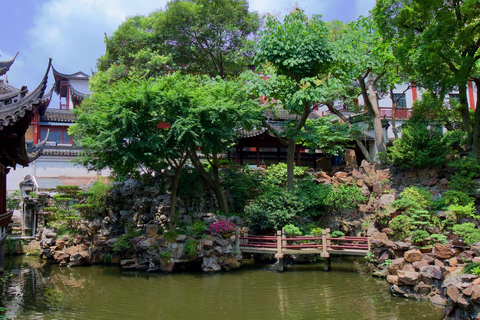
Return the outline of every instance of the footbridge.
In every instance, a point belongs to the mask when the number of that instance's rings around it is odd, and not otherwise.
[[[314,254],[320,254],[324,261],[324,271],[330,270],[330,257],[334,255],[359,256],[364,256],[371,250],[370,237],[359,237],[347,236],[340,238],[335,238],[330,236],[330,229],[324,229],[321,236],[306,236],[288,237],[279,229],[275,236],[261,235],[253,235],[245,234],[244,236],[236,235],[239,237],[238,248],[241,253],[249,253],[274,254],[279,261],[278,265],[279,271],[284,271],[286,262],[285,255]]]

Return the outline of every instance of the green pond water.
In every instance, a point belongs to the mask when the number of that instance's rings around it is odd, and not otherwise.
[[[332,271],[324,272],[322,264],[295,265],[283,273],[278,273],[269,265],[248,264],[241,270],[216,274],[190,273],[184,272],[169,274],[162,273],[128,272],[116,266],[100,266],[63,268],[31,258],[15,257],[6,260],[7,275],[11,274],[3,284],[1,304],[7,308],[5,315],[7,319],[207,319],[240,319],[244,320],[263,319],[442,319],[442,309],[436,308],[428,301],[415,301],[392,297],[384,280],[370,278],[355,272],[352,260],[332,260]]]

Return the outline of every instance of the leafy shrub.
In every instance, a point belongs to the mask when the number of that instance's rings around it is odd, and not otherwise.
[[[399,239],[403,239],[411,235],[411,230],[413,227],[413,219],[410,217],[406,215],[399,215],[391,220],[389,224],[389,226],[392,230],[395,237],[395,238]]]
[[[272,188],[257,198],[255,202],[251,203],[245,207],[245,212],[246,218],[250,225],[253,232],[261,232],[279,230],[288,224],[293,224],[296,217],[302,213],[304,208],[297,196],[278,187],[272,187]]]
[[[92,214],[94,213],[99,214],[105,210],[107,203],[108,196],[112,189],[111,185],[107,184],[100,180],[96,180],[88,190],[86,193],[87,197],[86,203],[91,206],[92,210]]]
[[[433,198],[429,191],[424,188],[419,188],[415,186],[410,186],[412,187],[406,187],[402,192],[400,195],[402,198],[406,198],[411,199],[411,200],[419,205],[421,209],[425,209],[430,206],[431,206],[433,202]]]
[[[171,243],[175,242],[178,236],[178,233],[174,231],[168,231],[163,234],[163,238],[164,238],[166,242],[170,242]]]
[[[68,210],[74,202],[73,201],[73,197],[68,196],[64,194],[57,194],[52,197],[54,201],[55,206],[59,209],[64,210]]]
[[[465,192],[469,194],[469,195],[473,195],[478,187],[478,186],[474,179],[480,177],[480,165],[472,158],[462,158],[449,163],[449,166],[454,172],[450,179],[449,183],[449,187],[454,190]]]
[[[412,223],[415,227],[420,228],[426,227],[426,226],[430,225],[430,220],[431,216],[429,211],[425,210],[413,210],[410,212],[410,216],[412,219]]]
[[[267,190],[270,186],[274,186],[285,187],[287,180],[287,163],[280,163],[278,164],[269,166],[265,172],[263,177],[264,181],[263,180],[262,186],[267,188]],[[307,167],[303,167],[295,166],[294,169],[294,177],[298,180],[306,177],[306,173],[308,169]]]
[[[431,236],[430,234],[430,239],[429,244],[432,245],[438,242],[444,244],[448,243],[447,242],[447,237],[445,235],[441,234],[432,234]]]
[[[195,168],[185,167],[181,170],[179,178],[178,195],[179,198],[198,198],[203,196],[204,187],[203,180],[199,172]]]
[[[425,240],[429,235],[429,234],[427,231],[423,230],[415,230],[413,233],[412,238],[412,242],[421,242]]]
[[[445,198],[445,203],[448,205],[455,204],[463,206],[465,206],[473,202],[475,200],[466,193],[462,191],[454,190],[447,190],[443,195],[444,200]]]
[[[361,196],[361,190],[356,186],[341,185],[333,187],[333,192],[329,193],[326,199],[326,203],[330,206],[330,210],[335,211],[342,211],[352,209],[356,207],[361,202],[365,201],[365,197]]]
[[[465,244],[470,245],[475,242],[479,242],[480,240],[480,230],[476,228],[475,224],[473,223],[463,223],[461,224],[457,224],[452,227],[452,230],[459,236],[463,239]]]
[[[404,197],[400,199],[396,199],[391,205],[395,210],[397,210],[408,213],[413,211],[414,210],[420,210],[422,209],[420,205],[409,197]]]
[[[333,191],[331,185],[318,184],[310,179],[306,178],[298,182],[295,186],[295,194],[304,207],[303,215],[309,217],[315,217],[319,216],[323,214],[329,210],[329,206],[328,200],[331,199]]]
[[[113,251],[119,253],[129,250],[131,247],[131,240],[141,235],[142,232],[134,228],[133,224],[131,224],[126,226],[126,232],[121,236],[118,239],[115,243],[113,247]]]
[[[334,238],[341,238],[345,236],[345,233],[344,233],[340,231],[336,230],[337,231],[333,231],[331,234],[331,237]]]
[[[458,204],[453,204],[448,207],[448,210],[453,213],[454,217],[458,219],[465,217],[471,218],[472,217],[476,217],[476,215],[474,214],[476,210],[474,206],[474,202],[473,201],[467,205],[463,206]]]
[[[475,263],[471,262],[464,266],[464,267],[462,271],[463,273],[468,274],[474,274],[478,276],[480,276],[480,263]]]
[[[196,258],[197,256],[197,252],[198,242],[197,240],[187,239],[185,243],[185,246],[184,251],[187,256],[192,259]]]
[[[19,190],[16,190],[7,194],[7,211],[17,210],[21,209],[20,208],[21,195]]]
[[[224,185],[230,196],[231,200],[229,204],[231,212],[236,212],[243,213],[247,200],[255,198],[259,193],[259,185],[261,178],[258,172],[249,170],[246,167],[240,168],[235,167],[230,170],[228,170],[222,174]]]
[[[194,222],[188,227],[193,236],[200,236],[204,234],[207,229],[207,227],[204,221],[198,220]]]
[[[394,141],[392,146],[388,150],[388,159],[395,164],[407,168],[425,168],[442,166],[445,162],[447,153],[449,152],[449,148],[443,138],[443,132],[434,128],[429,129],[425,123],[417,122],[410,122],[402,126],[402,137]]]
[[[79,186],[74,186],[58,185],[60,186],[56,186],[55,190],[60,194],[63,194],[67,196],[72,198],[76,196],[81,190],[80,190]]]
[[[226,234],[233,233],[235,233],[236,229],[236,225],[233,223],[229,221],[225,220],[221,220],[210,225],[209,229],[211,234],[214,235],[222,236]]]
[[[315,237],[320,237],[322,235],[323,229],[321,228],[312,228],[310,232],[311,235]]]
[[[302,233],[299,228],[292,224],[289,224],[283,227],[283,232],[288,236],[286,237],[290,237],[301,236],[302,234]]]

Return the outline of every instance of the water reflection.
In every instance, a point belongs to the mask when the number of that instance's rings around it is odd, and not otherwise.
[[[404,319],[442,319],[442,310],[434,308],[429,302],[416,302],[391,297],[384,281],[368,278],[351,271],[351,263],[334,262],[332,266],[335,271],[323,272],[323,265],[304,265],[296,266],[283,273],[268,271],[257,266],[249,266],[237,272],[217,274],[187,273],[171,274],[124,272],[119,267],[99,266],[80,268],[63,268],[33,259],[16,258],[10,260],[7,267],[13,275],[5,283],[2,289],[2,305],[7,307],[7,319],[213,319]]]

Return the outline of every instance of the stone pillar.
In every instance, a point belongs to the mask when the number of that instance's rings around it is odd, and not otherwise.
[[[277,252],[274,257],[278,259],[278,271],[283,272],[284,270],[284,256],[282,250],[282,232],[281,230],[277,230],[277,236],[276,234],[277,240]]]

